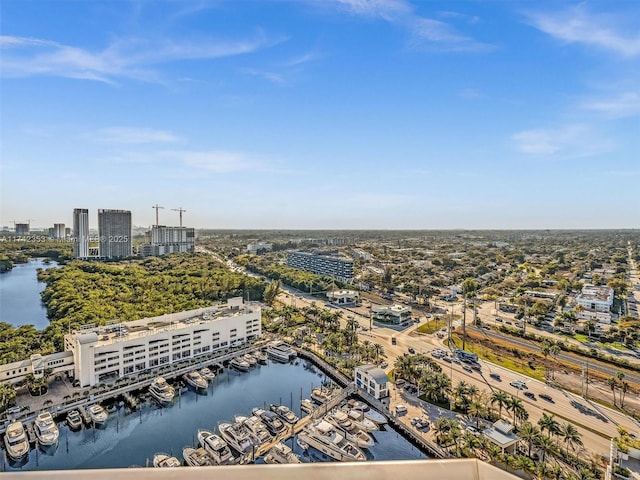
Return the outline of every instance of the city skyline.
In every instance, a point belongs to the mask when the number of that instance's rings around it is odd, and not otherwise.
[[[154,203],[161,204],[160,225],[179,225],[177,208],[185,207],[184,225],[197,228],[238,229],[513,229],[640,228],[640,204],[638,197],[640,134],[640,33],[640,6],[634,2],[423,2],[400,0],[294,0],[273,2],[3,2],[0,68],[2,93],[0,226],[30,220],[31,226],[71,225],[73,208],[131,210],[135,226],[155,225]]]

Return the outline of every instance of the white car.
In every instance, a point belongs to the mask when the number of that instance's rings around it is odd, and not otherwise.
[[[396,414],[398,415],[402,415],[407,413],[408,411],[407,407],[405,405],[399,404],[395,406]]]

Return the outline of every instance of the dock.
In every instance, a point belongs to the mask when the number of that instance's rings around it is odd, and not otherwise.
[[[29,443],[32,445],[36,444],[37,439],[34,428],[33,422],[29,422],[25,424],[25,427]]]
[[[86,425],[91,425],[91,419],[84,407],[84,406],[81,405],[76,408],[80,414],[83,420]]]
[[[135,410],[137,407],[137,401],[135,397],[128,392],[124,392],[126,393],[123,393],[123,397],[126,404],[131,410]]]

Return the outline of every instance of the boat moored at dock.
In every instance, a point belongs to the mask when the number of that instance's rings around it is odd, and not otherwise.
[[[36,418],[34,422],[34,429],[39,445],[44,446],[50,446],[56,444],[59,438],[59,430],[50,412],[46,411],[40,413]]]
[[[208,382],[202,377],[198,371],[192,371],[183,375],[183,379],[187,384],[187,385],[193,389],[198,393],[205,392],[208,386]]]
[[[186,447],[183,450],[183,457],[187,465],[196,467],[203,466],[211,466],[215,464],[213,459],[206,450],[202,447],[198,448]]]
[[[270,343],[266,350],[266,354],[270,357],[279,362],[286,363],[290,361],[291,359],[296,357],[296,353],[290,345],[282,341],[278,340]]]
[[[387,419],[384,415],[363,402],[351,399],[346,404],[351,408],[363,412],[364,417],[377,424],[378,425],[383,425],[387,423]]]
[[[250,369],[250,365],[247,361],[242,358],[244,357],[235,357],[230,361],[229,365],[235,369],[239,371],[245,372],[249,370]]]
[[[303,413],[310,414],[315,410],[315,404],[309,399],[302,399],[300,404],[300,408]]]
[[[66,418],[66,422],[68,427],[72,430],[77,430],[81,428],[83,422],[82,418],[80,414],[77,410],[72,410],[67,413]]]
[[[310,396],[313,401],[319,404],[322,404],[328,401],[335,396],[338,395],[341,389],[333,387],[318,387],[313,389]]]
[[[226,442],[219,436],[207,430],[198,430],[198,440],[200,444],[211,457],[216,465],[226,465],[235,463],[235,459]]]
[[[286,427],[278,415],[271,411],[266,411],[257,407],[252,410],[253,415],[259,418],[268,430],[273,436],[277,436],[286,430]]]
[[[254,444],[251,440],[249,433],[245,427],[240,423],[233,423],[235,424],[225,423],[221,423],[218,428],[223,439],[236,451],[241,454],[246,454],[252,451]]]
[[[153,458],[153,466],[157,468],[167,468],[180,467],[181,465],[180,461],[177,458],[164,453],[156,453]]]
[[[372,437],[358,426],[358,425],[351,421],[347,414],[337,409],[336,411],[328,413],[324,418],[344,434],[347,439],[361,448],[369,448],[373,447],[375,443]]]
[[[291,409],[284,405],[279,405],[270,404],[270,410],[275,413],[285,422],[293,425],[298,422],[299,418]]]
[[[258,362],[256,358],[252,355],[247,353],[241,357],[245,361],[252,367],[256,366]]]
[[[161,404],[164,405],[171,403],[175,396],[175,389],[162,377],[160,376],[155,378],[149,388],[149,392],[154,399]]]
[[[94,404],[87,408],[87,412],[91,421],[93,425],[100,425],[105,423],[108,417],[108,414],[104,408],[99,404]]]
[[[366,458],[362,450],[349,441],[337,431],[335,427],[325,420],[322,420],[316,423],[308,425],[299,433],[298,437],[301,441],[300,446],[307,445],[314,448],[338,461],[364,461]]]
[[[357,410],[351,409],[347,407],[343,407],[342,411],[349,416],[350,420],[353,422],[366,432],[370,432],[377,431],[380,429],[378,425],[370,420],[364,416],[364,412]]]
[[[199,372],[202,377],[209,382],[211,382],[215,379],[216,375],[216,374],[207,367],[203,367]]]
[[[236,416],[234,421],[242,423],[245,426],[252,436],[253,441],[256,446],[271,442],[273,438],[269,431],[260,419],[255,416],[246,417],[242,416]]]
[[[257,361],[261,364],[266,364],[268,360],[267,356],[261,351],[259,350],[252,353],[252,356],[256,358]]]
[[[281,442],[276,442],[269,451],[264,457],[265,463],[270,464],[287,464],[302,463],[298,455],[293,452],[290,447],[285,444]]]
[[[18,421],[12,423],[7,427],[4,438],[5,448],[9,457],[14,460],[21,460],[29,451],[29,443],[23,423]]]

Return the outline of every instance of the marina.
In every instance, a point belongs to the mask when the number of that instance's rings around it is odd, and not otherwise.
[[[299,359],[292,363],[271,362],[243,373],[229,368],[215,377],[206,390],[206,395],[201,395],[192,390],[174,385],[177,379],[165,374],[166,379],[176,387],[176,399],[166,407],[162,407],[148,395],[149,402],[137,393],[138,409],[134,411],[116,401],[116,410],[107,417],[100,429],[88,425],[76,431],[70,429],[61,415],[58,419],[59,439],[57,446],[47,456],[33,448],[19,464],[7,460],[3,466],[5,472],[14,469],[31,470],[128,467],[133,465],[152,466],[154,457],[158,452],[181,459],[185,448],[199,449],[198,431],[205,429],[217,435],[222,424],[236,422],[236,415],[251,418],[252,410],[258,408],[265,414],[274,414],[273,423],[286,427],[270,441],[244,448],[246,456],[231,463],[265,463],[263,457],[281,440],[302,462],[317,461],[330,461],[331,457],[314,448],[303,450],[297,442],[299,434],[312,419],[300,410],[300,400],[309,397],[312,389],[327,379],[303,359]],[[427,457],[391,427],[374,433],[375,444],[364,452],[368,460],[411,459]],[[302,418],[294,425],[288,424],[270,410],[271,403],[275,406],[285,405],[296,416]],[[194,463],[205,461],[190,450]],[[316,412],[327,413],[321,407]],[[288,396],[282,397],[282,392],[289,392]]]

